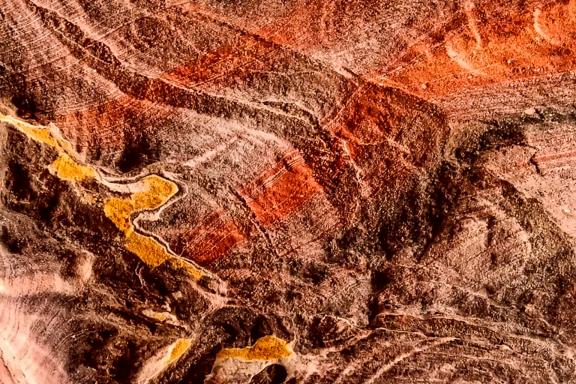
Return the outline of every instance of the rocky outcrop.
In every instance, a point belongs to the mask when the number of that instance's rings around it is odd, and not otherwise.
[[[14,0],[0,5],[0,383],[9,383],[483,383],[575,383],[576,223],[576,119],[574,104],[575,1],[380,2],[352,1],[286,2]]]

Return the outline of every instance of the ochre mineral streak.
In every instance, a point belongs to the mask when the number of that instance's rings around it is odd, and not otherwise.
[[[525,383],[576,383],[576,0],[346,1],[0,0],[0,384],[99,384],[244,383],[248,384]]]

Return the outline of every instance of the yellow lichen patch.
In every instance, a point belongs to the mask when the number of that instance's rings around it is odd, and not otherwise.
[[[217,356],[220,359],[235,359],[247,361],[276,361],[291,356],[293,352],[289,344],[285,341],[272,335],[273,336],[265,336],[257,340],[253,346],[242,348],[226,348],[220,351]]]
[[[76,162],[67,154],[63,153],[51,164],[50,169],[56,176],[63,180],[70,181],[81,181],[88,178],[93,178],[95,174],[94,170],[90,167],[81,165]]]
[[[134,226],[131,221],[131,215],[141,211],[158,209],[169,201],[178,191],[177,185],[173,182],[156,175],[149,175],[133,185],[138,191],[125,198],[110,198],[105,201],[103,208],[105,214],[125,236],[125,248],[135,254],[144,262],[151,267],[156,267],[170,260],[173,266],[184,270],[193,278],[197,280],[203,276],[202,272],[192,264],[171,254],[167,248],[152,237],[136,233]],[[50,172],[64,181],[80,181],[90,178],[94,178],[100,182],[104,182],[92,167],[81,164],[74,160],[75,154],[72,145],[60,136],[55,126],[36,126],[18,118],[6,115],[0,113],[0,122],[10,124],[33,140],[51,147],[56,150],[59,156],[50,166]]]
[[[151,267],[156,267],[162,264],[171,258],[172,256],[166,249],[166,248],[154,239],[132,231],[126,236],[125,245],[126,249],[138,256],[146,264]]]
[[[56,149],[59,149],[59,144],[53,136],[47,127],[41,126],[36,126],[28,123],[20,119],[11,116],[0,114],[0,122],[2,122],[10,124],[29,137],[34,140],[41,143],[46,144]]]
[[[150,175],[142,180],[146,188],[146,192],[137,192],[132,195],[132,199],[136,210],[156,209],[163,205],[178,192],[178,188],[176,184],[169,180],[167,180],[156,175]]]
[[[10,124],[26,135],[31,139],[40,143],[48,145],[57,151],[59,156],[50,166],[51,172],[61,179],[68,181],[81,181],[87,178],[92,178],[96,176],[94,169],[88,166],[81,165],[70,156],[72,152],[72,147],[70,143],[63,139],[56,137],[50,130],[50,126],[35,126],[15,117],[0,114],[0,122],[4,122]]]
[[[132,214],[145,210],[158,208],[165,204],[173,195],[177,193],[178,189],[175,183],[155,175],[145,177],[142,181],[145,191],[133,193],[129,198],[113,198],[107,199],[104,205],[104,213],[126,236],[126,245],[128,249],[140,256],[147,259],[155,266],[160,264],[172,256],[155,239],[134,233],[134,228],[130,220]]]
[[[165,247],[153,238],[145,236],[131,230],[126,235],[125,245],[126,249],[138,256],[142,261],[152,268],[157,267],[170,260],[172,267],[183,270],[194,279],[198,280],[202,278],[203,274],[200,270],[190,263],[183,259],[178,258],[170,253]]]
[[[104,211],[106,216],[122,231],[127,235],[133,230],[130,220],[130,216],[134,213],[145,210],[156,209],[162,206],[172,197],[177,193],[178,189],[176,184],[168,180],[162,178],[156,175],[150,175],[142,180],[144,191],[133,193],[129,198],[111,198],[107,200],[104,205]]]
[[[107,217],[116,225],[116,227],[126,234],[133,230],[132,223],[131,225],[130,218],[131,214],[136,211],[133,202],[129,199],[111,198],[105,201],[104,208],[104,212]]]
[[[56,149],[60,148],[59,147],[58,143],[53,137],[51,133],[47,128],[43,128],[35,127],[31,125],[17,124],[12,124],[15,126],[22,132],[32,139],[41,143],[46,144]]]
[[[177,193],[178,189],[177,185],[171,181],[162,178],[156,175],[149,175],[141,181],[143,191],[136,192],[126,198],[109,198],[104,205],[105,214],[125,235],[125,248],[135,254],[150,267],[156,267],[171,259],[174,266],[184,269],[193,278],[197,280],[203,276],[200,270],[189,263],[172,255],[165,247],[152,237],[142,235],[134,231],[134,227],[131,221],[131,215],[144,210],[156,209],[162,206]]]
[[[171,365],[182,357],[190,347],[192,343],[192,339],[183,338],[179,339],[171,346],[168,359],[167,361],[167,365]]]

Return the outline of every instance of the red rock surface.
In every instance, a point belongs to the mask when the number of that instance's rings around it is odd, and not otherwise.
[[[576,285],[576,83],[576,1],[350,1],[4,0],[0,5],[0,383],[473,383],[576,383]]]

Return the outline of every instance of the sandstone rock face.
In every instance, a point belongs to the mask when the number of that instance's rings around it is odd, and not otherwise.
[[[0,384],[130,383],[576,383],[576,0],[383,1],[61,0],[0,0]]]

